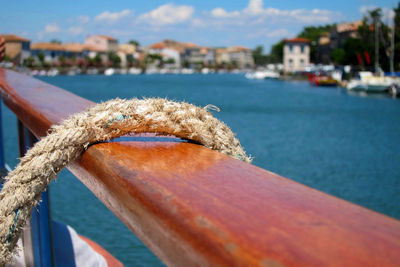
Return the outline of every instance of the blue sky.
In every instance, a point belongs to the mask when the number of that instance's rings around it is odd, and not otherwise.
[[[253,48],[257,45],[263,45],[268,52],[271,45],[282,39],[296,36],[304,26],[359,20],[365,11],[374,7],[383,7],[386,18],[390,16],[389,9],[397,5],[398,1],[390,0],[300,0],[244,0],[240,1],[230,0],[189,0],[161,1],[157,0],[137,1],[120,0],[106,1],[84,0],[78,1],[72,0],[68,1],[44,0],[39,1],[25,0],[0,2],[0,33],[14,33],[29,38],[32,42],[47,41],[55,38],[65,42],[83,42],[86,35],[95,34],[105,34],[118,38],[121,43],[134,39],[145,45],[169,38],[185,42],[194,42],[201,45],[216,46],[242,45]]]

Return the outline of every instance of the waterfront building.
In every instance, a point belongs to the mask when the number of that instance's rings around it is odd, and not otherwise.
[[[349,38],[356,38],[359,36],[358,33],[358,28],[362,25],[362,21],[356,21],[354,22],[338,24],[330,31],[330,45],[332,50],[334,49],[343,47],[344,42]]]
[[[296,37],[298,38],[288,39],[284,40],[283,57],[284,68],[285,72],[299,72],[304,71],[306,66],[310,64],[310,40],[303,38]]]
[[[202,54],[201,51],[202,48],[198,45],[193,43],[186,43],[184,46],[183,59],[185,63],[192,67],[199,64],[204,64],[205,58],[205,54]]]
[[[22,64],[24,60],[30,56],[30,40],[16,35],[10,34],[0,34],[0,36],[4,38],[5,42],[6,56],[10,58],[11,61],[17,64]]]
[[[118,46],[118,50],[117,54],[118,56],[121,60],[121,67],[127,67],[130,62],[132,63],[134,60],[138,60],[138,56],[137,49],[136,45],[128,43],[124,44],[122,44]]]
[[[200,52],[203,56],[203,62],[205,66],[213,65],[215,64],[215,60],[216,50],[215,48],[206,47],[202,47],[204,48],[201,48]]]
[[[90,46],[94,48],[99,51],[108,52],[112,52],[117,53],[118,51],[118,40],[112,37],[104,35],[93,35],[85,38],[85,44]]]
[[[170,40],[167,40],[162,42],[156,43],[150,46],[150,48],[148,52],[150,54],[158,54],[163,57],[162,58],[164,62],[170,62],[166,64],[172,68],[179,68],[181,65],[181,53],[179,53],[183,50],[178,47],[178,43]]]
[[[317,57],[316,59],[317,63],[321,63],[326,65],[331,63],[331,54],[332,50],[330,40],[331,35],[330,32],[324,32],[319,35],[317,46]]]
[[[328,64],[332,63],[331,56],[332,51],[339,48],[343,48],[345,41],[349,38],[355,38],[359,37],[358,28],[362,25],[362,21],[356,21],[348,23],[347,22],[335,25],[330,31],[320,34],[318,41],[317,52],[317,63]]]
[[[243,69],[247,68],[251,68],[254,66],[254,62],[251,49],[245,47],[239,46],[235,46],[231,47],[223,48],[216,49],[216,63],[219,64],[232,64],[237,65],[238,68]]]
[[[32,56],[38,58],[41,53],[44,57],[44,61],[50,63],[54,62],[56,60],[61,56],[65,56],[66,52],[64,47],[63,45],[59,43],[54,43],[42,42],[40,43],[35,43],[31,45],[31,52]]]
[[[105,60],[106,54],[105,52],[97,48],[92,46],[79,43],[65,43],[67,44],[42,42],[40,43],[35,43],[31,45],[31,56],[38,58],[39,54],[44,54],[44,61],[48,63],[53,63],[57,61],[60,56],[70,59],[83,59],[87,57],[94,58],[98,54],[101,56],[103,61]]]

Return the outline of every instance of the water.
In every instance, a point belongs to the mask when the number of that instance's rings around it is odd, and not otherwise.
[[[182,100],[202,106],[213,104],[222,110],[214,115],[227,123],[237,135],[247,152],[254,157],[254,164],[304,184],[385,214],[400,219],[400,166],[399,162],[400,140],[400,101],[384,97],[350,95],[338,88],[314,88],[303,82],[261,81],[246,80],[242,75],[227,74],[223,75],[187,75],[97,76],[68,76],[46,77],[40,79],[97,102],[117,97],[123,98],[142,97],[166,97],[173,100]],[[72,226],[81,234],[89,237],[99,243],[128,266],[161,266],[160,261],[147,250],[120,221],[102,205],[84,186],[67,171],[63,171],[59,178],[51,187],[52,207],[53,217]],[[16,122],[9,110],[4,111],[5,135],[8,162],[15,166],[17,157]]]

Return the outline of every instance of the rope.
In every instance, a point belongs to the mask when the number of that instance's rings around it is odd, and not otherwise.
[[[93,106],[86,111],[73,115],[58,125],[52,126],[48,135],[35,144],[20,161],[16,168],[6,177],[6,181],[0,194],[0,265],[11,261],[13,251],[22,229],[30,217],[33,207],[37,205],[40,200],[41,192],[45,190],[52,179],[70,162],[75,160],[91,144],[98,141],[103,141],[132,132],[138,133],[151,132],[162,135],[169,134],[182,138],[189,139],[205,146],[246,162],[252,161],[245,153],[240,144],[228,126],[213,117],[207,109],[214,106],[208,106],[203,109],[184,102],[179,103],[161,99],[138,99],[126,100],[116,99]]]

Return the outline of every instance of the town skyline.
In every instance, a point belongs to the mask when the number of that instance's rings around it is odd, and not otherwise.
[[[263,45],[268,52],[271,45],[284,38],[290,38],[296,36],[304,26],[337,23],[362,19],[363,13],[375,7],[382,7],[384,19],[389,20],[391,14],[389,10],[395,5],[397,1],[376,1],[360,0],[346,1],[340,0],[333,3],[319,3],[315,1],[308,1],[302,4],[283,1],[276,3],[270,1],[254,0],[237,2],[220,1],[216,3],[212,1],[204,1],[200,4],[193,1],[177,1],[171,2],[151,1],[138,5],[118,0],[111,4],[105,3],[100,5],[90,1],[73,5],[43,1],[39,3],[31,3],[27,1],[17,3],[7,3],[6,8],[0,10],[0,15],[5,21],[0,27],[0,33],[13,33],[29,39],[33,42],[45,42],[55,39],[65,42],[82,42],[86,36],[97,34],[111,35],[123,43],[133,39],[137,40],[144,45],[149,45],[164,39],[172,39],[184,42],[194,42],[200,45],[218,47],[238,45],[253,48],[258,45]],[[19,15],[25,8],[24,16]]]

